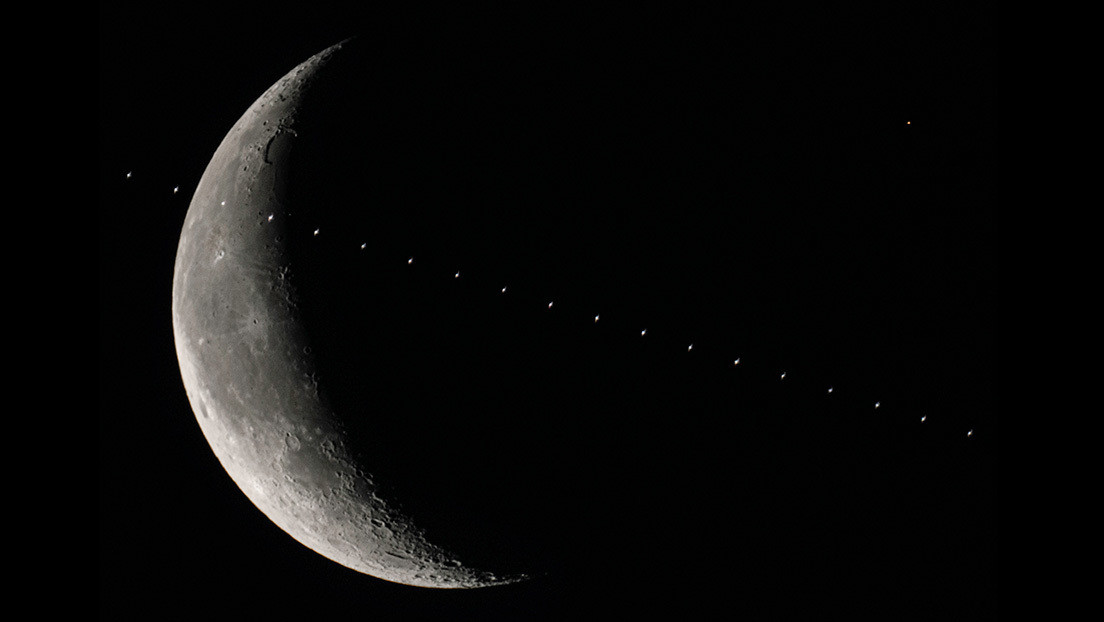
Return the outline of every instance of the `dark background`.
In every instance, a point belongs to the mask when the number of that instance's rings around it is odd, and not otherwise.
[[[844,10],[800,5],[708,15],[679,10],[627,13],[543,10],[370,15],[324,4],[291,14],[230,8],[152,9],[113,3],[99,12],[100,612],[107,619],[143,619],[165,611],[220,617],[362,614],[407,618],[492,619],[653,613],[841,611],[857,616],[995,615],[997,594],[996,10],[992,6],[956,3]],[[192,191],[224,133],[266,88],[312,54],[353,34],[369,53],[360,93],[330,95],[339,111],[318,132],[345,138],[303,159],[302,201],[363,206],[300,226],[304,286],[317,332],[322,375],[371,378],[330,390],[371,391],[381,412],[400,413],[365,425],[381,479],[392,483],[423,527],[470,549],[468,559],[544,569],[548,574],[526,584],[476,591],[425,590],[387,583],[343,568],[299,545],[255,509],[222,470],[194,421],[177,368],[169,308],[175,245]],[[371,356],[349,347],[376,338]]]

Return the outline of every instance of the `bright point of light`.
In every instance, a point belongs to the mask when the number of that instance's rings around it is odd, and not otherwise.
[[[548,307],[549,309],[552,308],[553,304],[554,303],[550,301],[548,304]]]
[[[362,250],[366,249],[366,243],[362,243],[360,247]]]
[[[407,263],[410,264],[412,264],[413,258],[411,258],[413,257],[409,258]]]
[[[785,379],[786,375],[786,372],[782,372],[780,376],[780,379]]]
[[[501,289],[501,293],[505,293],[507,289],[505,286],[502,288]]]
[[[646,329],[643,329],[640,334],[643,336],[646,334]]]
[[[740,358],[738,358],[734,360],[734,365],[739,365],[740,361]]]
[[[179,186],[175,186],[173,189],[173,193],[176,194],[179,192]]]
[[[132,172],[130,172],[128,171],[125,176],[126,176],[127,180],[128,179],[132,177]]]
[[[274,217],[274,214],[270,214],[267,219],[270,223],[273,219]]]
[[[967,437],[971,437],[973,433],[973,431],[971,428],[967,433]]]
[[[317,229],[317,228],[313,231],[313,235],[317,236],[318,234],[319,236],[320,229]]]
[[[827,391],[829,394],[833,392],[834,389],[831,387],[829,387]]]
[[[225,206],[226,205],[226,201],[224,200],[222,201],[221,202],[221,206]]]
[[[687,350],[688,352],[692,350],[693,346],[693,344],[690,344]]]
[[[595,315],[594,317],[594,321],[596,324],[599,320],[600,315]]]
[[[459,278],[460,274],[460,272],[458,271],[454,274],[454,278]]]
[[[928,416],[924,415],[920,418],[920,422],[925,422],[927,417]]]
[[[880,401],[876,401],[878,402],[875,402],[874,407],[876,409],[880,407]]]

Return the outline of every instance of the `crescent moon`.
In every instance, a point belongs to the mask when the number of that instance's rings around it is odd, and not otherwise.
[[[175,343],[184,386],[201,429],[222,466],[249,500],[279,527],[305,546],[344,566],[381,579],[414,586],[445,588],[477,588],[521,581],[526,575],[498,573],[469,567],[451,551],[432,542],[382,489],[352,447],[347,429],[317,387],[307,336],[300,320],[294,280],[289,277],[285,215],[297,206],[288,204],[289,154],[296,148],[297,122],[313,85],[325,79],[326,67],[348,45],[348,40],[321,51],[286,74],[254,102],[223,139],[200,180],[182,227],[174,269],[172,315]]]

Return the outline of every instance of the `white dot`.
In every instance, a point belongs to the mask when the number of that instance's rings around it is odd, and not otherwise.
[[[460,272],[458,271],[454,274],[454,278],[459,278],[460,274]]]
[[[224,199],[222,202],[221,200],[221,205],[224,206],[226,205],[226,201]]]
[[[878,402],[875,402],[874,407],[876,409],[880,407],[880,401],[876,401]]]
[[[362,243],[360,247],[362,250],[366,249],[366,243]]]
[[[594,322],[596,323],[598,322],[600,317],[599,315],[595,315],[594,318]]]
[[[313,235],[315,236],[319,235],[320,229],[317,229],[317,228],[313,231]]]
[[[552,308],[553,304],[554,303],[550,301],[547,308]]]
[[[412,264],[414,258],[410,257],[407,262],[408,264]]]
[[[971,428],[967,433],[967,437],[971,437],[973,433],[973,431]]]
[[[924,415],[920,418],[920,422],[925,422],[927,417],[928,416]]]
[[[642,336],[646,335],[646,329],[645,329],[640,332],[641,336]]]
[[[786,372],[782,372],[780,376],[780,379],[785,379],[786,375]]]
[[[505,293],[507,289],[505,286],[501,288],[501,293]]]
[[[834,389],[831,387],[829,387],[827,391],[827,393],[832,394]]]
[[[175,186],[173,189],[173,194],[177,194],[179,191],[179,186]]]
[[[127,179],[131,178],[132,174],[132,172],[128,172],[126,173],[126,177]]]
[[[267,219],[270,223],[273,219],[274,217],[274,214],[270,214]]]
[[[734,361],[734,365],[739,365],[741,359],[740,358],[736,358]]]

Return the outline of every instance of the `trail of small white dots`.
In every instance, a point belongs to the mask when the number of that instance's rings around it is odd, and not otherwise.
[[[737,368],[743,367],[743,357],[737,357],[731,359],[731,368]],[[835,395],[837,386],[831,385],[822,390],[826,396]],[[778,380],[787,380],[788,370],[779,370],[776,372]],[[871,408],[876,411],[882,410],[883,404],[881,400],[874,400]],[[312,237],[321,238],[321,227],[315,227],[310,230]],[[601,315],[595,312],[591,317],[591,324],[596,325],[600,323]],[[965,431],[965,437],[970,438],[976,437],[976,431],[973,427]],[[544,304],[546,310],[552,311],[555,305],[555,300],[548,300]],[[686,353],[695,352],[696,343],[691,341],[686,347]],[[913,420],[923,424],[928,421],[928,414],[924,414]],[[649,328],[639,328],[639,337],[647,337],[649,333]],[[452,273],[453,280],[459,280],[461,276],[461,271],[458,267]],[[506,284],[497,289],[499,295],[505,294],[510,290]],[[134,171],[125,171],[125,179],[129,180],[134,177]],[[415,257],[411,255],[406,258],[406,265],[413,265]],[[172,194],[179,194],[181,187],[177,185],[172,187]],[[360,250],[366,250],[368,245],[367,241],[358,244]],[[266,220],[272,223],[276,214],[267,214]],[[219,200],[219,205],[224,207],[228,204],[226,199]],[[911,125],[911,121],[906,121],[906,125]]]
[[[833,384],[824,388],[824,395],[829,396],[836,394],[836,388]],[[789,372],[788,370],[779,370],[776,377],[780,380],[787,380]],[[743,357],[737,357],[732,360],[731,367],[741,367],[743,361]],[[872,401],[872,410],[881,410],[883,405],[881,400]],[[550,300],[543,304],[546,310],[553,310],[555,300]],[[460,279],[462,269],[455,269],[452,273],[453,280]],[[601,314],[593,314],[591,324],[598,324],[601,318]],[[647,337],[649,332],[649,328],[643,328],[639,330],[639,337]],[[695,351],[695,342],[690,342],[685,349],[689,353]],[[497,289],[499,294],[507,294],[508,286],[504,285]],[[971,438],[975,436],[975,430],[971,429],[966,432],[966,437]],[[409,266],[414,263],[414,256],[407,256],[406,262]],[[920,423],[926,422],[928,418],[926,414],[918,418]],[[358,246],[362,250],[366,248],[367,243],[362,243]],[[320,229],[315,228],[313,232],[316,237],[319,233]]]

